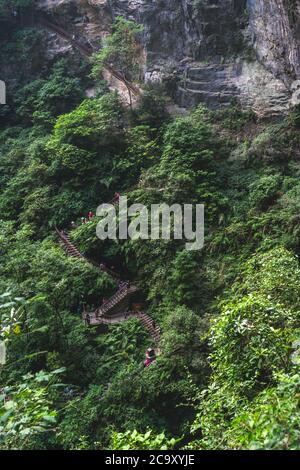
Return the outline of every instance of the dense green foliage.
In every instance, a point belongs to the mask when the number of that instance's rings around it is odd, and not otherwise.
[[[173,439],[168,440],[164,433],[157,435],[153,436],[152,430],[148,430],[145,434],[140,434],[135,430],[133,431],[128,431],[124,433],[113,433],[112,440],[110,448],[117,450],[145,450],[149,449],[158,450],[172,450],[177,440]]]
[[[0,158],[0,339],[7,347],[7,363],[1,366],[0,448],[95,449],[166,449],[185,446],[195,449],[299,449],[299,366],[292,360],[293,344],[300,336],[299,199],[300,187],[299,142],[299,109],[278,122],[257,124],[252,113],[236,109],[212,112],[200,107],[185,117],[172,117],[167,114],[162,88],[146,88],[138,106],[132,110],[122,107],[116,94],[102,90],[93,98],[86,98],[85,90],[91,84],[89,64],[75,57],[47,59],[43,51],[43,42],[37,30],[12,26],[7,29],[8,40],[1,50],[1,59],[6,61],[5,79],[10,83],[8,105],[0,108]],[[116,291],[116,283],[93,265],[65,255],[55,235],[54,226],[66,228],[103,202],[111,200],[115,192],[126,194],[131,202],[146,204],[205,203],[205,246],[203,250],[188,252],[183,240],[103,242],[96,237],[96,219],[71,231],[71,238],[88,257],[118,268],[123,278],[134,279],[139,286],[145,307],[162,329],[161,353],[155,363],[145,370],[142,366],[145,349],[153,344],[136,318],[115,326],[87,328],[81,318],[84,303],[94,308]],[[99,73],[104,60],[125,61],[134,77],[136,70],[136,25],[120,19],[94,69],[94,76]],[[129,27],[128,43],[117,57],[113,54]]]
[[[121,72],[126,79],[130,80],[139,79],[140,64],[142,51],[138,37],[138,35],[143,31],[143,27],[131,20],[127,20],[122,17],[117,17],[114,22],[112,34],[109,35],[105,40],[104,47],[98,52],[94,54],[92,73],[94,77],[99,79],[103,70],[103,68],[106,64],[111,65],[117,70]]]

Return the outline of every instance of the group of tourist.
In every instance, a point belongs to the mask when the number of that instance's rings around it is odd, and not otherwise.
[[[84,225],[90,222],[95,216],[95,214],[91,211],[89,211],[87,216],[83,216],[80,218],[81,222],[81,225]],[[112,204],[116,204],[118,203],[120,198],[120,193],[115,191],[113,199],[109,202]],[[78,226],[73,220],[71,223],[71,227],[72,229],[76,229]]]
[[[84,216],[80,218],[81,222],[81,225],[84,225],[90,222],[95,216],[93,212],[91,211],[89,211],[87,216]],[[74,229],[78,228],[78,226],[73,220],[71,223],[71,228]]]
[[[89,211],[87,217],[81,217],[81,223],[82,225],[87,223],[91,221],[92,221],[92,220],[94,217],[94,215],[92,211]]]

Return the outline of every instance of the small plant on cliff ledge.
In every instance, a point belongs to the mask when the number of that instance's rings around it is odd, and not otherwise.
[[[138,24],[133,21],[124,19],[123,17],[117,17],[113,25],[111,34],[105,40],[103,48],[99,52],[94,54],[92,58],[93,65],[92,70],[92,77],[98,80],[107,65],[113,68],[123,76],[124,80],[130,82],[139,80],[141,71],[142,53],[142,48],[138,36],[143,30],[143,26]],[[128,89],[129,96],[131,101],[130,89]]]

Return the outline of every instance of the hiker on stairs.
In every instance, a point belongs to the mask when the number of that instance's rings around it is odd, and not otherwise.
[[[127,281],[120,281],[118,285],[119,290],[124,289],[129,287],[129,282]]]
[[[120,194],[119,192],[115,192],[114,197],[112,201],[113,205],[115,203],[118,203],[120,198]]]
[[[148,367],[156,361],[156,354],[154,349],[150,348],[146,350],[146,359],[143,364],[146,369]]]

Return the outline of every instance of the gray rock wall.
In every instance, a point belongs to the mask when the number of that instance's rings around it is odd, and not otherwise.
[[[300,1],[296,0],[248,0],[249,20],[249,29],[251,36],[251,40],[260,62],[277,77],[282,79],[289,86],[292,81],[300,77],[300,44],[299,40],[300,36]]]
[[[46,10],[52,10],[54,5],[56,15],[68,5],[76,4],[76,11],[89,15],[89,23],[80,23],[77,18],[76,29],[90,41],[99,41],[99,37],[108,33],[110,24],[114,17],[120,15],[136,20],[144,25],[143,41],[145,52],[145,81],[158,81],[175,76],[177,83],[174,96],[180,106],[190,107],[202,102],[212,107],[227,106],[234,101],[240,101],[244,106],[253,108],[259,115],[282,114],[288,110],[292,87],[295,80],[300,79],[300,0],[52,0],[40,0],[40,5]]]

